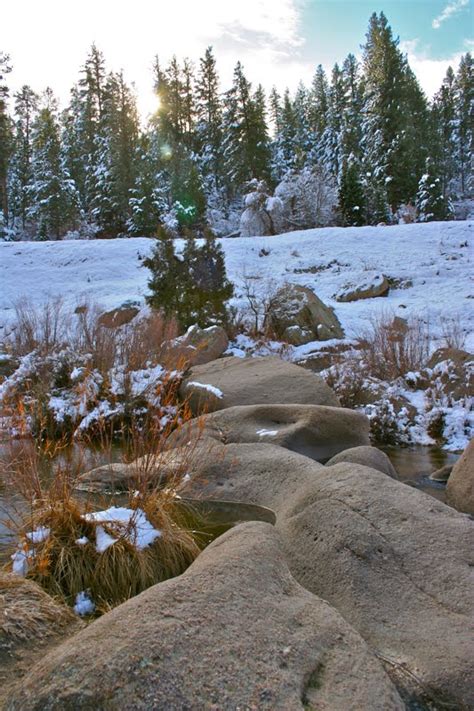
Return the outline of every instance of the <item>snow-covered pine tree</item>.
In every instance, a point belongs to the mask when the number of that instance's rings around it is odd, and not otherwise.
[[[142,132],[140,137],[135,160],[136,173],[134,185],[130,192],[129,206],[130,216],[127,222],[127,233],[133,236],[155,236],[161,221],[162,215],[166,213],[169,207],[166,194],[167,181],[160,169],[160,163],[158,154],[156,138],[152,131]]]
[[[109,73],[103,93],[101,132],[97,145],[95,174],[94,172],[95,193],[90,205],[92,215],[99,229],[101,236],[114,237],[125,233],[127,223],[130,217],[130,194],[135,185],[136,173],[136,162],[139,128],[135,97],[125,82],[122,72],[117,74]]]
[[[454,70],[449,66],[441,87],[434,97],[431,111],[432,145],[430,154],[436,165],[439,176],[441,180],[443,193],[446,197],[451,193],[456,172],[456,102],[455,79]]]
[[[210,190],[218,190],[222,182],[222,108],[219,90],[219,79],[212,47],[208,47],[204,55],[201,59],[196,84],[196,135],[197,147],[201,169],[208,183]]]
[[[346,100],[343,74],[337,63],[333,66],[331,82],[328,97],[327,124],[321,139],[320,152],[320,160],[328,172],[338,181],[342,164],[343,154],[342,137],[343,119],[346,107]]]
[[[297,142],[297,119],[288,88],[286,89],[283,96],[283,101],[277,106],[275,103],[275,95],[273,98],[273,112],[274,116],[273,121],[275,125],[275,134],[271,144],[272,164],[272,175],[273,179],[276,183],[280,182],[285,174],[290,170],[295,169],[298,163],[298,156],[300,152]]]
[[[240,193],[247,182],[253,178],[262,179],[268,179],[270,171],[270,162],[269,139],[266,118],[265,100],[263,90],[260,86],[252,96],[251,85],[244,74],[242,65],[239,61],[235,67],[232,88],[226,92],[224,102],[224,127],[223,150],[226,186],[230,198]]]
[[[467,53],[461,58],[458,71],[456,75],[456,97],[455,101],[456,113],[456,155],[460,186],[460,196],[471,196],[474,189],[473,162],[474,144],[474,69],[472,54]]]
[[[453,215],[452,206],[449,199],[443,193],[442,179],[437,175],[433,161],[429,157],[426,160],[426,171],[420,180],[416,201],[416,205],[418,216],[418,221],[423,222],[452,219]]]
[[[366,171],[371,173],[372,191],[380,192],[385,188],[392,209],[414,197],[427,153],[427,138],[428,134],[426,101],[404,56],[398,48],[399,40],[393,38],[392,31],[384,14],[371,16],[363,52],[364,74],[364,119],[362,129],[362,144]]]
[[[31,206],[31,195],[29,190],[32,180],[32,133],[38,107],[38,97],[29,86],[24,85],[20,91],[15,94],[13,151],[11,158],[8,184],[10,220],[12,228],[24,234],[27,227],[27,216]]]
[[[4,52],[0,52],[0,238],[4,235],[8,222],[8,194],[7,185],[8,169],[12,144],[12,133],[11,122],[8,112],[7,102],[9,94],[9,90],[6,81],[6,75],[11,71],[10,58]]]
[[[69,230],[76,227],[79,216],[79,198],[74,182],[68,172],[62,152],[57,102],[51,90],[47,89],[42,98],[42,104],[33,126],[32,147],[32,177],[27,190],[32,202],[26,217],[34,220],[37,226],[37,233],[40,238],[59,239]]]

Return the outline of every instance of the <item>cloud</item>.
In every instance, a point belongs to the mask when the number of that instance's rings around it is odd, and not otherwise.
[[[474,44],[471,40],[466,40],[464,44],[464,52],[460,51],[444,59],[434,59],[429,57],[426,49],[419,49],[419,39],[408,40],[400,43],[400,48],[407,56],[409,64],[416,76],[422,88],[430,100],[437,91],[438,91],[446,74],[448,67],[451,66],[456,72],[463,54],[468,51],[472,51]]]
[[[432,24],[433,29],[439,29],[442,23],[444,22],[454,15],[458,14],[459,12],[469,4],[469,0],[451,0],[437,17],[433,19]]]
[[[68,101],[70,88],[79,76],[79,71],[93,41],[104,53],[108,68],[115,70],[125,67],[125,80],[135,82],[141,112],[147,113],[155,108],[156,100],[152,90],[151,66],[156,53],[165,65],[174,53],[180,59],[187,56],[196,61],[210,44],[214,46],[223,89],[229,86],[237,59],[242,61],[247,76],[254,83],[261,82],[266,87],[276,84],[290,83],[293,76],[305,78],[308,70],[300,55],[303,44],[302,9],[308,0],[198,0],[134,0],[131,8],[129,0],[84,0],[65,9],[64,0],[25,0],[28,10],[29,24],[24,23],[25,3],[8,3],[2,18],[9,30],[4,49],[11,54],[14,67],[10,82],[13,90],[28,82],[39,92],[49,83],[59,95],[63,105]]]

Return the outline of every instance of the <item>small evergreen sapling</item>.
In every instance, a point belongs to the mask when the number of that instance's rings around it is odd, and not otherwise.
[[[173,239],[163,232],[157,240],[150,257],[144,260],[144,265],[150,270],[152,275],[148,284],[151,294],[146,297],[147,302],[153,309],[162,310],[166,317],[176,317],[182,327],[186,328],[196,323],[203,327],[226,322],[226,302],[233,295],[233,286],[227,279],[223,252],[212,233],[205,234],[201,245],[192,234],[187,235],[185,247],[181,256],[176,255]]]

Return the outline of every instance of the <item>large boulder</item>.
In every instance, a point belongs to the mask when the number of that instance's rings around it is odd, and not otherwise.
[[[334,606],[378,652],[388,666],[399,670],[406,679],[415,677],[434,704],[451,704],[452,708],[472,708],[474,704],[473,670],[474,666],[473,626],[474,596],[472,569],[474,562],[474,524],[470,519],[424,493],[400,483],[373,469],[350,463],[341,463],[319,471],[309,484],[293,493],[293,506],[276,521],[285,541],[291,572],[302,585]]]
[[[48,655],[32,669],[21,685],[9,699],[5,708],[11,711],[126,709],[138,711],[227,710],[250,709],[281,711],[316,708],[328,711],[373,710],[402,711],[406,708],[380,662],[362,639],[334,609],[299,586],[289,573],[277,534],[269,524],[249,523],[233,529],[209,546],[183,575],[153,587],[107,614]]]
[[[291,493],[311,482],[324,466],[305,456],[273,444],[253,443],[231,443],[209,450],[208,454],[200,459],[200,467],[193,471],[183,487],[182,492],[184,496],[206,499],[215,499],[246,502],[266,506],[279,513],[285,510]],[[173,451],[180,452],[183,448]]]
[[[474,439],[472,439],[460,458],[455,464],[449,477],[446,490],[446,497],[447,503],[455,508],[459,511],[474,515]]]
[[[63,636],[76,632],[83,624],[69,608],[53,599],[34,582],[0,570],[0,707],[2,708],[3,697],[10,685],[26,671],[34,658],[43,653],[46,645],[56,642]]]
[[[227,350],[229,343],[228,337],[224,329],[219,326],[212,326],[202,330],[197,324],[190,326],[184,335],[165,342],[162,347],[163,352],[163,356],[167,361],[180,364],[180,361],[188,366],[204,364],[217,359]]]
[[[198,420],[189,422],[169,439],[169,446],[179,446],[195,441],[198,436],[210,437],[223,444],[236,443],[260,443],[278,445],[318,461],[325,461],[347,448],[369,444],[369,420],[364,414],[348,409],[314,405],[273,405],[252,405],[232,407],[206,415]]]
[[[361,446],[350,448],[338,453],[327,462],[325,466],[331,466],[343,462],[349,462],[366,466],[381,472],[395,479],[398,479],[398,475],[388,456],[376,447],[368,446]]]
[[[297,345],[316,340],[322,341],[335,338],[344,338],[344,332],[333,310],[322,302],[310,288],[292,284],[287,284],[279,290],[273,298],[268,317],[269,323],[278,336],[292,342],[293,336]]]
[[[246,358],[228,357],[192,368],[182,383],[179,392],[181,398],[188,400],[193,413],[210,412],[239,405],[286,403],[339,406],[338,398],[321,377],[293,364],[276,357]]]
[[[347,285],[336,294],[336,300],[340,302],[349,302],[378,297],[387,296],[389,291],[390,286],[388,280],[383,274],[377,273],[368,274],[362,283]]]

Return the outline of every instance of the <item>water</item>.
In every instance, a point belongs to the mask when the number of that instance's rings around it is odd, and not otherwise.
[[[444,502],[446,484],[428,479],[431,473],[447,464],[452,464],[458,459],[458,455],[434,447],[412,446],[410,447],[386,447],[382,448],[390,458],[402,482],[419,489]],[[0,473],[0,563],[5,562],[7,552],[14,544],[14,537],[8,525],[8,519],[15,518],[23,504],[20,497],[14,497],[7,491]],[[208,513],[209,523],[209,535],[213,539],[239,521],[239,517],[234,511],[225,513],[225,507],[220,510]],[[111,461],[121,461],[121,452],[119,448],[115,448],[105,457],[93,448],[85,449],[81,447],[81,466],[83,471]],[[62,452],[56,460],[73,461],[77,452],[72,448]],[[12,456],[12,449],[0,446],[0,459],[5,460]],[[47,476],[51,465],[46,462],[43,466],[42,476]],[[24,447],[26,443],[18,443],[17,449]],[[241,520],[252,520],[245,517],[247,512]]]
[[[460,455],[434,447],[426,447],[417,445],[408,447],[381,447],[389,457],[398,474],[401,481],[406,484],[422,490],[441,501],[445,502],[445,496],[446,484],[442,482],[436,482],[429,479],[430,474],[443,466],[455,463]]]

